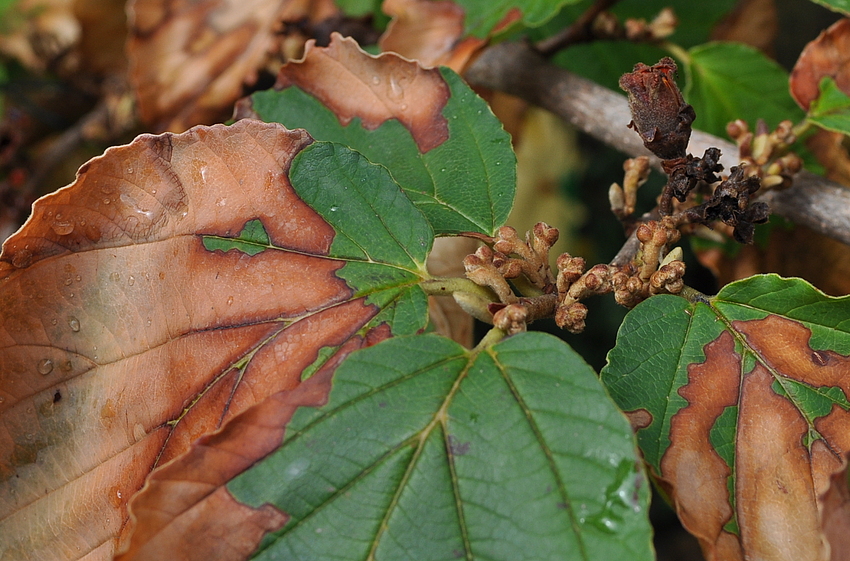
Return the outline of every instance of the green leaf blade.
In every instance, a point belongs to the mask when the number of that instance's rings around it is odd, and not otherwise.
[[[369,325],[374,326],[386,322],[396,335],[415,333],[423,328],[427,320],[427,298],[417,284],[427,276],[424,264],[433,242],[433,231],[424,216],[403,193],[385,167],[370,163],[365,157],[343,145],[327,142],[315,142],[295,157],[290,174],[293,186],[299,196],[328,221],[336,233],[328,255],[347,262],[336,274],[350,286],[356,296],[369,296],[367,303],[377,305],[382,309]]]
[[[685,99],[694,107],[697,117],[694,127],[719,136],[725,136],[726,123],[736,119],[744,119],[752,123],[762,118],[771,129],[783,120],[798,121],[804,116],[788,92],[788,75],[779,65],[751,47],[736,43],[714,42],[692,48],[689,52],[690,59],[686,67],[688,81],[684,93]]]
[[[832,77],[827,76],[823,78],[819,85],[820,96],[811,103],[806,119],[810,122],[824,129],[843,134],[850,134],[850,97],[840,90]]]
[[[318,410],[298,410],[282,448],[228,485],[238,500],[252,504],[272,503],[294,517],[280,533],[267,537],[257,558],[278,558],[308,536],[317,543],[292,558],[334,552],[338,559],[356,559],[374,551],[375,559],[469,559],[620,558],[652,559],[647,515],[648,487],[636,463],[632,434],[621,414],[611,404],[592,371],[564,343],[543,334],[522,334],[479,353],[469,353],[451,341],[435,336],[396,338],[351,356],[338,370],[328,405]],[[353,547],[334,550],[319,528],[343,528],[351,536],[346,517],[353,514],[348,502],[357,505],[359,520]],[[287,475],[309,462],[310,481],[295,480]],[[362,546],[368,533],[372,545]]]
[[[846,0],[811,0],[815,3],[825,7],[835,12],[841,13],[846,16],[850,16],[850,1]]]
[[[420,152],[410,133],[400,122],[392,118],[373,130],[365,129],[357,117],[344,127],[332,112],[319,101],[296,87],[255,93],[251,98],[253,110],[262,120],[281,123],[290,128],[305,128],[316,139],[342,143],[355,149],[372,162],[385,166],[412,201],[426,216],[437,234],[456,234],[468,230],[492,235],[506,220],[512,206],[516,181],[516,161],[508,135],[485,102],[472,92],[455,73],[443,67],[440,71],[452,94],[442,113],[448,122],[449,138],[442,144],[424,153]]]

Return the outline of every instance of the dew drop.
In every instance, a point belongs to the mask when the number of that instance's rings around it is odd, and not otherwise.
[[[132,275],[131,274],[128,278],[128,282],[127,280],[129,286],[133,286],[135,283],[135,277]]]
[[[81,279],[81,275],[77,275],[75,278],[75,279],[77,282],[81,282],[82,278]]]
[[[72,278],[68,277],[63,282],[65,286],[69,286],[71,285],[73,281]]]
[[[134,168],[130,166],[128,166],[127,169],[127,174],[128,174],[132,175],[134,172]]]
[[[333,206],[329,208],[330,212],[335,212],[339,209],[338,208],[337,206]]]
[[[227,300],[227,305],[232,305],[233,301],[234,301],[234,297],[233,296],[229,296]]]
[[[79,332],[81,328],[81,327],[80,323],[78,319],[74,317],[70,317],[68,322],[70,327],[73,332]]]
[[[1,405],[4,401],[5,403],[5,398],[1,396],[0,397],[0,403]]]
[[[408,108],[408,104],[404,103],[403,102],[400,106],[400,110],[402,111],[406,111]]]
[[[56,234],[62,236],[67,235],[72,233],[74,229],[74,223],[69,221],[59,220],[58,215],[57,218],[51,225],[51,227]]]
[[[114,191],[114,187],[109,184],[105,183],[100,185],[100,191],[105,194],[112,194]]]
[[[390,89],[388,97],[394,101],[400,101],[404,96],[404,90],[399,83],[394,77],[391,77],[389,83]]]
[[[156,189],[152,189],[151,192],[151,194],[155,195],[157,192],[157,190]]]
[[[372,84],[377,85],[379,85],[381,82],[380,77],[376,76],[373,76],[371,82],[372,80]]]
[[[440,172],[441,171],[442,172],[446,172],[446,168],[441,168]]]
[[[496,166],[500,166],[501,164],[501,162],[500,161],[496,161],[495,164]]]
[[[43,375],[49,375],[53,370],[54,365],[52,359],[42,359],[37,366],[38,371]]]
[[[59,365],[60,369],[66,372],[70,372],[72,369],[72,364],[70,360],[66,360],[66,361],[62,363]]]
[[[116,272],[114,272],[110,274],[109,277],[113,282],[117,282],[120,281],[121,276],[120,273]]]
[[[104,205],[109,205],[111,203],[111,199],[107,198],[104,198],[102,201]]]
[[[31,264],[32,260],[32,252],[26,249],[21,249],[14,254],[11,261],[12,265],[17,268],[26,268]]]
[[[57,319],[53,319],[52,321],[51,319],[51,324],[55,326],[56,325],[58,324],[58,320]]]

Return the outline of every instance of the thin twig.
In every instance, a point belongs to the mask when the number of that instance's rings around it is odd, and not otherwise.
[[[550,57],[567,46],[589,41],[593,39],[593,24],[598,15],[612,8],[620,0],[597,0],[571,25],[559,33],[535,44],[534,48],[541,56]]]

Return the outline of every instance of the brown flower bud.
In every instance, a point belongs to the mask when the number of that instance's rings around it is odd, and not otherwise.
[[[557,325],[562,328],[574,333],[579,333],[585,329],[585,321],[588,310],[586,306],[576,302],[566,306],[561,306],[556,310],[555,319]]]
[[[633,119],[629,126],[639,133],[646,148],[663,160],[685,157],[691,132],[691,126],[696,116],[692,107],[685,102],[675,80],[677,69],[676,63],[670,57],[664,57],[660,62],[651,67],[641,63],[636,64],[632,73],[623,74],[619,82],[620,87],[628,93],[629,104]]]

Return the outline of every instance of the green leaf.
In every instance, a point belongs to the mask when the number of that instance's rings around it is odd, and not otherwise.
[[[846,134],[850,134],[850,98],[838,88],[833,78],[827,76],[822,79],[819,85],[820,96],[811,103],[807,117],[808,121],[830,131]]]
[[[356,17],[379,12],[381,0],[335,0],[335,4],[348,16]]]
[[[651,65],[671,53],[652,45],[622,41],[594,41],[571,46],[554,57],[555,63],[616,91],[620,91],[618,84],[621,75],[630,71],[638,61]],[[669,39],[678,45],[687,48],[706,42],[713,28],[735,5],[735,0],[721,0],[714,2],[694,2],[690,0],[625,0],[616,4],[611,11],[622,21],[628,18],[639,18],[650,21],[665,7],[671,7],[679,20],[677,30]],[[565,7],[560,14],[547,25],[548,34],[554,34],[573,22],[592,4],[592,0],[584,0],[578,4]]]
[[[751,123],[762,118],[771,129],[783,120],[799,121],[804,115],[790,95],[788,88],[788,74],[776,63],[757,50],[744,44],[716,42],[699,46],[690,50],[690,60],[686,66],[687,84],[684,93],[686,101],[694,107],[697,117],[694,127],[719,136],[724,136],[727,123],[736,119],[743,119]]]
[[[328,256],[346,263],[336,274],[352,288],[354,298],[368,296],[366,303],[377,305],[382,311],[366,327],[374,326],[386,321],[394,334],[414,333],[424,328],[427,321],[427,297],[418,284],[426,277],[425,262],[434,238],[433,231],[421,211],[414,206],[384,167],[371,163],[362,155],[343,145],[327,142],[315,142],[296,155],[290,169],[290,180],[297,194],[333,227],[335,234]],[[286,249],[273,246],[260,220],[253,220],[248,222],[236,238],[204,236],[202,241],[208,250],[239,250],[252,256],[268,249]]]
[[[536,27],[542,25],[555,16],[562,7],[570,4],[574,4],[579,0],[536,0],[532,2],[519,3],[515,0],[457,0],[457,4],[463,7],[465,12],[465,30],[470,35],[485,38],[490,35],[495,27],[508,17],[512,11],[518,11],[521,23],[528,27]]]
[[[252,256],[262,252],[266,249],[272,247],[270,244],[270,238],[260,220],[250,220],[245,225],[242,230],[236,238],[226,238],[210,236],[204,236],[203,242],[206,249],[210,251],[220,250],[225,252],[235,249]]]
[[[850,16],[850,1],[846,0],[811,0],[815,3],[823,6],[831,10],[845,15],[846,16]]]
[[[336,116],[318,100],[295,87],[259,92],[252,96],[252,108],[263,121],[281,123],[291,129],[304,128],[316,139],[340,142],[364,154],[370,161],[387,167],[395,179],[416,206],[422,210],[437,234],[453,234],[469,230],[492,235],[506,220],[512,206],[516,181],[516,160],[509,137],[485,102],[469,89],[455,73],[444,67],[440,72],[450,88],[451,96],[441,114],[448,120],[449,138],[444,143],[424,153],[420,152],[409,131],[395,119],[389,120],[373,130],[366,130],[356,117],[346,126],[341,125]]]
[[[635,460],[633,439],[626,421],[611,403],[592,370],[562,341],[540,333],[517,335],[481,352],[467,351],[450,340],[432,335],[393,339],[353,355],[337,370],[328,404],[318,409],[300,409],[291,422],[282,448],[227,485],[237,499],[251,505],[271,504],[292,516],[284,529],[265,538],[255,559],[413,559],[653,559],[646,513],[649,489]]]
[[[702,538],[704,552],[725,551],[733,539],[750,555],[774,541],[780,529],[770,530],[757,522],[767,515],[819,532],[817,495],[811,482],[830,475],[850,447],[845,436],[850,428],[850,381],[846,376],[850,363],[850,299],[828,297],[801,279],[785,279],[775,275],[760,275],[725,286],[717,296],[690,301],[674,296],[653,297],[628,313],[601,377],[614,399],[638,427],[638,442],[653,473],[662,479],[688,530]],[[820,546],[801,537],[790,549],[800,551]],[[761,488],[758,482],[769,476],[772,485]],[[794,536],[808,536],[808,530]]]

